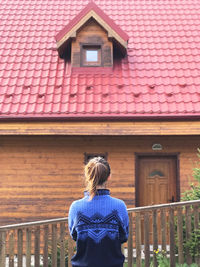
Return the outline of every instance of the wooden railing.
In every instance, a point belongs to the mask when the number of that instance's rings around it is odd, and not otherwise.
[[[200,265],[200,255],[196,256],[194,260],[188,248],[186,251],[183,242],[190,240],[191,236],[195,229],[199,229],[200,215],[200,200],[194,200],[196,201],[191,201],[172,203],[128,209],[130,224],[130,230],[128,244],[128,267],[132,267],[133,259],[134,259],[133,254],[135,248],[136,253],[135,260],[137,267],[141,267],[142,259],[143,257],[145,267],[149,267],[151,259],[153,262],[153,266],[157,266],[157,254],[163,252],[169,258],[170,266],[173,267],[176,265],[176,261],[181,264],[186,263],[191,264],[193,259],[199,267]]]
[[[169,259],[171,267],[175,266],[175,262],[183,263],[186,261],[189,265],[194,260],[200,267],[200,259],[199,254],[193,259],[189,250],[184,251],[184,243],[185,237],[188,241],[195,229],[199,229],[200,215],[200,200],[192,201],[141,207],[128,209],[130,225],[129,230],[129,238],[127,243],[122,246],[126,257],[127,266],[132,267],[134,263],[138,267],[142,266],[142,260],[146,267],[150,267],[150,262],[153,262],[153,266],[157,266],[156,251],[164,251]],[[55,267],[60,267],[71,266],[70,260],[75,250],[75,243],[71,239],[68,232],[67,218],[62,218],[35,222],[10,225],[0,227],[0,267],[29,267],[33,266],[37,267],[42,266],[46,267],[50,266]]]

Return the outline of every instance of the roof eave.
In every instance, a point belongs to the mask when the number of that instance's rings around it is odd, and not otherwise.
[[[195,120],[200,119],[200,113],[196,114],[178,114],[174,115],[166,114],[132,114],[134,115],[126,114],[122,115],[114,114],[97,114],[99,115],[93,114],[88,115],[84,114],[71,114],[67,117],[66,114],[62,114],[46,115],[48,116],[42,115],[33,115],[29,116],[25,115],[13,116],[8,115],[0,116],[0,121],[19,121],[23,120],[38,121],[91,121],[89,120],[100,121],[116,120],[118,121],[135,120],[139,120],[143,121],[150,120],[154,121],[159,120],[168,120],[175,121],[182,120],[180,121],[187,120]]]

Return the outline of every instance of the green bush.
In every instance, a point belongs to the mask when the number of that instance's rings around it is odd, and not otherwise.
[[[65,258],[65,267],[68,267],[68,243],[66,240],[64,244],[65,248],[65,253],[66,251]],[[57,266],[59,267],[60,265],[60,257],[61,251],[60,244],[57,244]],[[48,267],[52,267],[52,255],[53,254],[49,253],[48,260]]]
[[[169,258],[168,260],[166,251],[162,250],[163,251],[159,251],[159,249],[155,250],[154,251],[155,255],[156,253],[157,264],[158,262],[158,267],[169,267],[170,265]],[[152,261],[152,265],[153,267],[153,263]]]
[[[190,239],[186,240],[186,228],[185,217],[183,220],[183,244],[184,254],[186,257],[186,251],[188,251],[189,249],[190,254],[194,260],[196,256],[200,257],[200,223],[198,229],[194,229],[194,217],[192,214],[191,219],[191,224],[192,230],[190,235]],[[196,163],[195,161],[195,166],[193,169],[193,173],[192,175],[197,182],[194,185],[193,182],[190,186],[190,189],[184,192],[181,201],[185,201],[200,200],[200,149],[198,149],[198,154],[197,152],[198,160]],[[176,220],[176,229],[177,227],[177,218]],[[177,240],[177,235],[176,238]]]
[[[199,224],[199,228],[192,231],[195,231],[191,233],[190,239],[186,241],[184,245],[185,249],[188,249],[190,253],[190,254],[192,257],[194,261],[195,257],[200,257],[200,222]]]
[[[196,200],[200,199],[200,149],[197,149],[198,153],[197,152],[197,156],[199,160],[195,163],[195,167],[193,169],[193,173],[192,175],[197,182],[194,186],[193,182],[190,186],[190,189],[184,192],[182,197],[181,200],[184,201]]]

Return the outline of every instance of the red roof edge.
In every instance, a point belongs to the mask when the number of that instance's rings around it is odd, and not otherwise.
[[[126,114],[122,115],[116,114],[104,114],[98,115],[94,114],[86,115],[84,114],[80,115],[74,114],[70,114],[69,117],[65,114],[54,114],[47,116],[49,115],[43,116],[45,115],[22,115],[20,116],[18,115],[10,117],[10,115],[8,115],[0,116],[0,121],[27,121],[25,120],[32,121],[85,121],[155,121],[159,120],[166,121],[189,121],[200,119],[200,113],[194,114],[190,113],[188,114],[172,114],[174,115],[166,114],[138,114],[132,115]]]
[[[96,12],[114,31],[125,41],[128,41],[129,38],[127,34],[117,25],[115,23],[112,19],[110,19],[108,15],[107,15],[93,2],[89,2],[87,6],[78,14],[69,22],[69,24],[64,27],[61,31],[59,31],[55,37],[56,41],[58,41],[62,39],[64,35],[72,29],[86,14],[92,10]]]

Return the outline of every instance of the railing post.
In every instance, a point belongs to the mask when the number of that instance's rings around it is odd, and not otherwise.
[[[191,235],[191,210],[190,206],[186,206],[185,220],[186,224],[186,241],[190,239]],[[187,249],[186,252],[186,260],[187,264],[192,264],[192,257],[191,257],[189,249]]]
[[[133,218],[131,213],[129,213],[129,230],[128,245],[128,267],[132,267],[133,259]]]
[[[182,208],[180,208],[182,207],[178,208],[177,217],[177,227],[178,243],[178,255],[179,263],[182,264],[184,263],[183,246],[183,221],[182,212]]]
[[[170,207],[170,267],[175,267],[175,237],[174,222],[174,208],[172,207]]]
[[[153,266],[156,267],[157,267],[158,264],[157,263],[156,253],[155,252],[158,248],[158,240],[157,225],[157,209],[154,209],[153,212],[152,216],[153,218],[153,253],[154,251],[153,256]]]
[[[14,236],[13,231],[12,231],[9,236],[9,267],[14,267]]]
[[[26,267],[31,267],[31,232],[30,228],[27,228],[26,231]]]
[[[136,231],[135,229],[136,233],[136,265],[137,267],[141,267],[141,262],[142,264],[141,259],[141,222],[140,218],[141,220],[140,214],[138,211],[136,214]]]
[[[60,267],[65,267],[65,223],[61,223],[60,226]]]
[[[35,256],[34,254],[35,258],[35,267],[40,266],[40,226],[37,226],[35,229]]]
[[[150,254],[149,239],[149,213],[147,210],[144,215],[144,246],[145,262],[145,267],[149,267],[150,265]]]
[[[48,237],[49,229],[48,225],[45,225],[44,228],[44,241],[43,256],[43,267],[48,267]]]
[[[194,205],[193,210],[194,208],[194,229],[197,229],[195,230],[199,229],[199,220],[200,216],[199,209],[199,205]],[[200,255],[199,253],[199,255],[195,256],[195,262],[199,267],[200,265]],[[198,252],[200,253],[200,247],[200,245],[197,249]]]
[[[162,246],[162,251],[163,249],[166,253],[166,209],[161,209],[161,215],[160,213],[161,219],[161,230]]]
[[[23,233],[22,229],[18,229],[18,242],[17,240],[18,248],[18,252],[17,250],[18,254],[18,267],[22,267],[23,261],[22,263],[23,259]]]
[[[52,267],[56,267],[57,265],[57,226],[58,225],[54,224],[52,226]]]
[[[6,265],[5,266],[6,254],[6,233],[7,232],[4,231],[0,232],[0,265],[1,267],[5,267]]]

